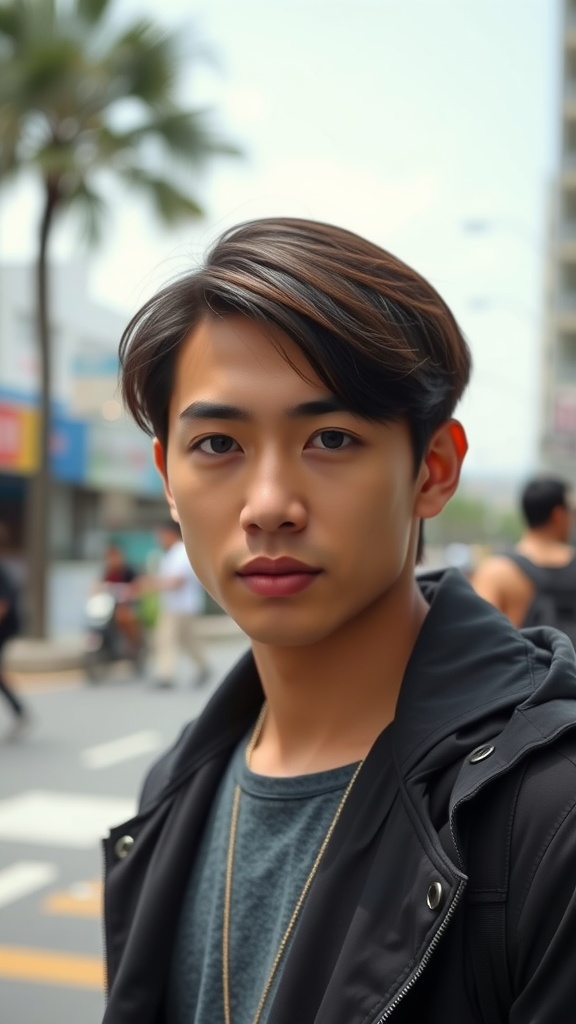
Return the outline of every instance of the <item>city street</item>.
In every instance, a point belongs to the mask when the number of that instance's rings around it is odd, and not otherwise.
[[[2,703],[0,709],[0,998],[2,1024],[99,1024],[104,1006],[102,934],[100,911],[102,857],[100,840],[110,827],[132,814],[145,768],[178,734],[182,725],[197,714],[231,663],[246,646],[240,639],[211,646],[208,653],[215,672],[211,680],[197,691],[182,678],[176,688],[169,690],[152,689],[148,683],[119,673],[94,687],[86,684],[79,674],[63,673],[61,677],[23,682],[20,687],[35,717],[34,727],[21,739],[9,743],[1,738],[10,721]]]

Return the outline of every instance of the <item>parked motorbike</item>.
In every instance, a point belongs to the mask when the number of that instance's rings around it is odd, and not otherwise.
[[[95,683],[101,681],[113,665],[122,662],[129,662],[134,673],[140,675],[145,669],[146,649],[144,630],[139,626],[137,643],[122,626],[120,610],[121,606],[126,604],[126,586],[119,584],[103,584],[99,590],[88,597],[85,612],[86,626],[84,660],[84,668],[88,682]]]

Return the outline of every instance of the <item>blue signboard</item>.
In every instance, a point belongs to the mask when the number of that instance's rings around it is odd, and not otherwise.
[[[85,423],[65,418],[57,413],[53,418],[51,436],[51,467],[56,479],[72,483],[83,483],[86,467],[87,428]]]

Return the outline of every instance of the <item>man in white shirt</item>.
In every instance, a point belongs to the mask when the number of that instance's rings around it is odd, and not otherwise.
[[[160,561],[157,574],[149,583],[159,592],[160,604],[159,613],[154,635],[154,655],[156,686],[169,687],[174,684],[178,654],[184,651],[195,663],[197,668],[196,685],[201,685],[209,676],[210,670],[203,646],[197,634],[196,617],[204,608],[204,591],[191,566],[181,536],[179,526],[174,522],[168,521],[157,530],[158,540],[164,552]]]

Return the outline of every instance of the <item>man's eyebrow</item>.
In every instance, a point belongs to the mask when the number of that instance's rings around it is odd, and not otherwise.
[[[207,401],[195,401],[185,408],[179,415],[179,420],[212,419],[235,420],[247,421],[252,418],[247,410],[232,405]]]
[[[206,401],[195,401],[185,408],[179,415],[179,420],[214,419],[250,422],[254,417],[247,409],[228,404]],[[302,418],[329,414],[336,412],[345,412],[349,411],[341,400],[334,396],[328,396],[324,398],[314,399],[286,409],[284,414],[289,418]]]
[[[324,415],[337,412],[346,412],[350,411],[340,399],[335,396],[328,396],[324,398],[315,399],[302,403],[290,408],[286,412],[290,418],[296,418],[312,416]]]

